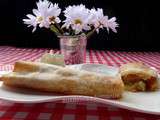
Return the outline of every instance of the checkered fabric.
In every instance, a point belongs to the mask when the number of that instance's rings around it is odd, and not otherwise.
[[[116,107],[108,105],[98,104],[100,103],[84,102],[80,102],[72,101],[72,103],[64,103],[67,101],[48,102],[46,103],[30,104],[14,103],[2,100],[0,100],[0,120],[160,120],[160,115],[153,115],[141,113],[123,109]],[[104,51],[90,50],[86,52],[86,56],[85,61],[87,63],[99,63],[114,66],[118,66],[125,63],[135,61],[141,61],[147,64],[156,68],[160,71],[160,53],[158,52],[124,52]],[[33,61],[37,59],[43,54],[46,52],[60,53],[59,50],[41,49],[25,49],[6,46],[1,46],[0,49],[0,70],[6,71],[11,70],[13,69],[13,65],[15,61],[20,60],[29,60]]]

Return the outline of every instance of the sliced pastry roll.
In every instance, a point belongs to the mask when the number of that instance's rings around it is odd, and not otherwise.
[[[124,85],[119,74],[113,77],[96,73],[81,70],[77,70],[66,67],[63,67],[42,63],[24,62],[20,61],[22,62],[16,62],[15,65],[13,72],[9,73],[10,74],[3,75],[1,79],[5,85],[17,87],[22,87],[39,90],[41,91],[54,92],[58,93],[67,94],[97,96],[102,97],[100,96],[105,96],[109,98],[120,98],[122,95],[124,89]]]
[[[129,63],[125,64],[120,67],[120,71],[121,77],[125,85],[125,89],[131,91],[153,91],[157,89],[158,87],[158,77],[156,71],[152,69],[148,66],[143,63],[139,62],[132,62],[134,63]]]

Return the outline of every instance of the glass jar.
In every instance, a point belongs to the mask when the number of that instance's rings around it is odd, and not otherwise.
[[[84,63],[86,49],[87,40],[85,35],[79,35],[77,36],[59,36],[60,40],[60,44],[61,54],[65,55],[64,56],[65,63],[66,65],[73,64],[79,64]]]

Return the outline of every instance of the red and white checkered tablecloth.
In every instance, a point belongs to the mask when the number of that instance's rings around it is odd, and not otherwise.
[[[119,108],[108,105],[103,105],[103,104],[87,102],[81,103],[68,103],[52,102],[33,104],[12,103],[7,101],[1,100],[0,101],[0,120],[160,120],[160,115],[155,115],[140,113]],[[85,61],[87,63],[99,63],[114,66],[118,66],[125,63],[135,61],[141,61],[147,64],[156,68],[160,71],[160,52],[124,52],[104,51],[90,50],[86,52],[86,56]],[[1,46],[0,49],[0,70],[6,70],[4,71],[12,70],[14,62],[18,60],[29,60],[33,61],[37,59],[43,54],[46,52],[50,52],[50,49],[25,49],[6,46]],[[53,53],[59,53],[59,51],[57,50],[53,50]]]

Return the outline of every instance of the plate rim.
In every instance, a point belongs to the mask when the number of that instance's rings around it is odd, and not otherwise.
[[[155,111],[147,109],[144,109],[137,107],[134,106],[134,107],[130,105],[124,105],[120,103],[118,103],[118,100],[114,100],[106,99],[95,97],[90,96],[74,95],[63,95],[65,96],[60,96],[51,98],[38,100],[34,101],[27,100],[27,101],[20,100],[16,100],[11,98],[12,99],[8,99],[2,98],[0,96],[0,101],[1,99],[9,102],[17,103],[21,103],[25,104],[30,103],[34,104],[39,103],[51,102],[55,102],[60,101],[66,103],[81,103],[82,101],[87,102],[91,102],[98,103],[106,105],[110,105],[116,107],[129,110],[142,113],[152,114],[156,115],[160,115],[160,111]]]

